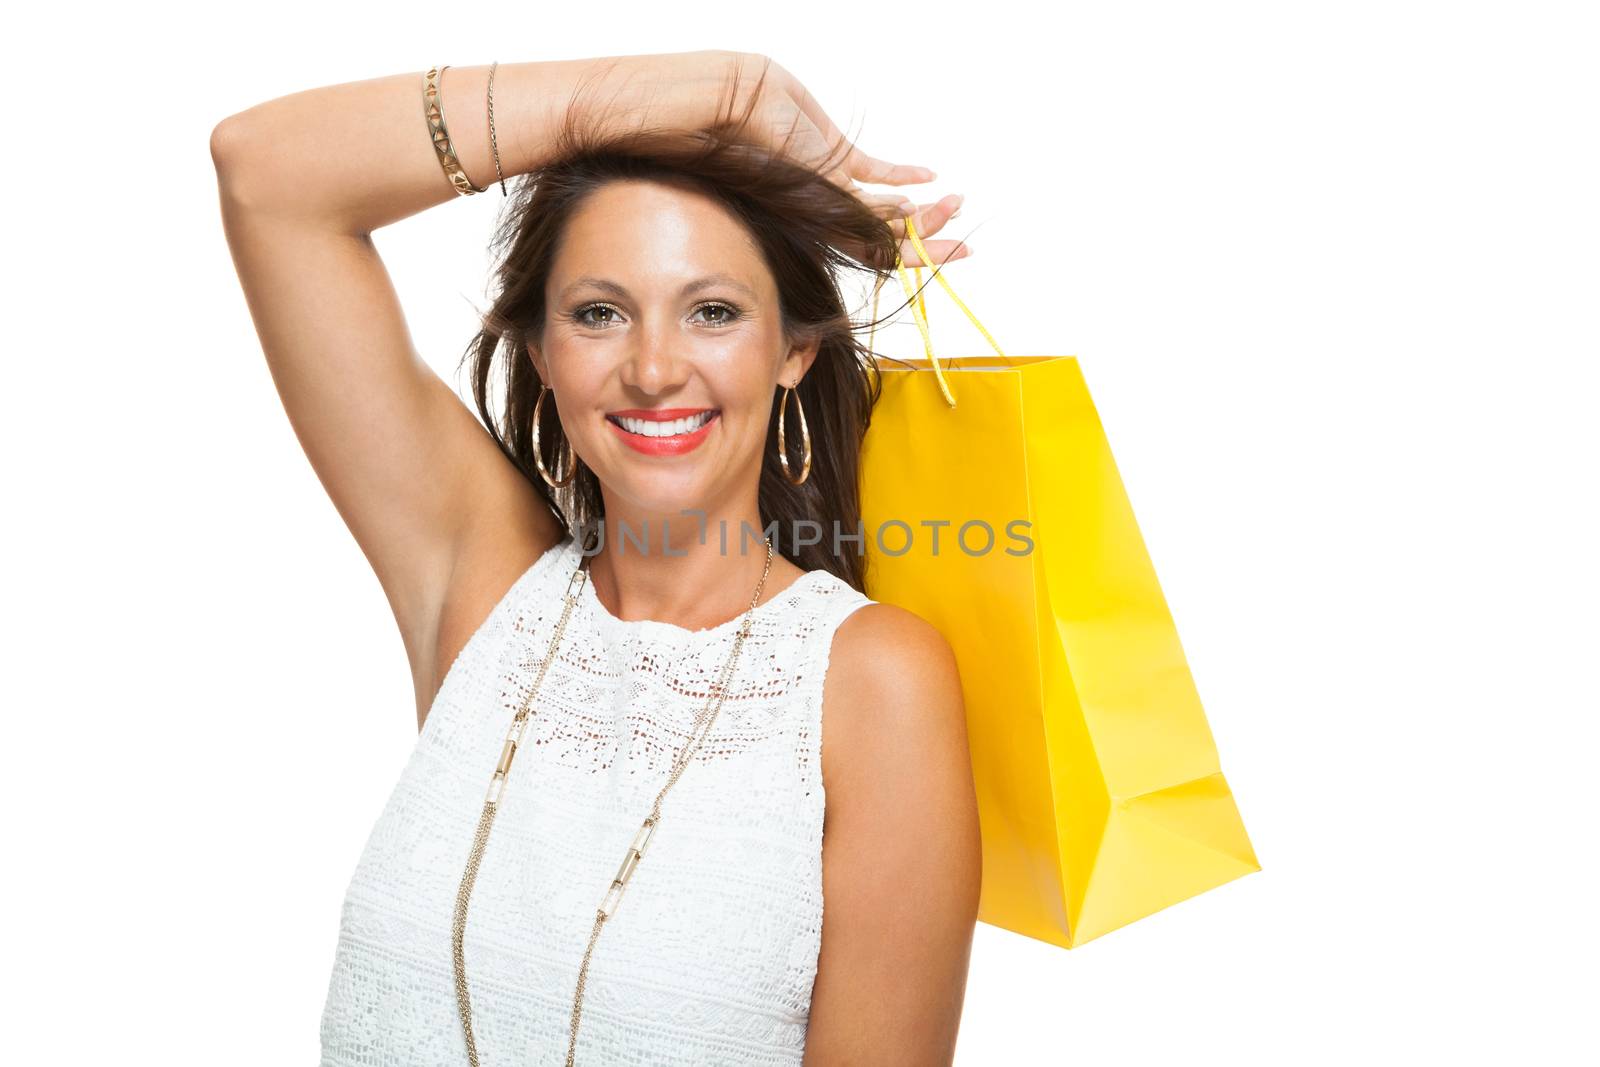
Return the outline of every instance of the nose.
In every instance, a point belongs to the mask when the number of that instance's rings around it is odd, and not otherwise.
[[[669,392],[683,383],[687,375],[688,363],[680,355],[680,342],[674,335],[671,323],[662,321],[657,317],[645,316],[642,325],[634,331],[630,348],[619,369],[619,377],[623,384],[642,393],[653,395]]]

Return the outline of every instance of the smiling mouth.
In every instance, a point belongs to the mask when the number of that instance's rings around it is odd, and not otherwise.
[[[627,433],[646,438],[666,438],[689,435],[701,429],[720,414],[719,409],[708,409],[697,413],[673,419],[645,418],[622,415],[605,415],[606,419]]]

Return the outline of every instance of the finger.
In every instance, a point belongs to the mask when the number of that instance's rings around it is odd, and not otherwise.
[[[888,193],[881,194],[856,191],[857,197],[869,206],[878,217],[888,220],[900,220],[916,209],[915,202],[900,194]]]
[[[774,131],[783,130],[783,135],[774,137],[782,152],[821,174],[833,184],[859,197],[863,195],[863,191],[845,167],[837,163],[830,167],[825,165],[830,153],[829,145],[809,116],[795,107],[792,100],[786,96],[769,120]]]
[[[950,194],[929,205],[919,205],[914,213],[910,217],[916,226],[918,234],[925,237],[937,233],[953,218],[958,214],[964,199],[960,194]],[[905,218],[890,219],[890,225],[897,238],[904,238],[906,234]]]
[[[935,172],[926,167],[903,164],[893,164],[863,152],[851,144],[839,168],[856,181],[878,184],[899,185],[925,183],[936,179]],[[797,105],[810,121],[823,141],[832,149],[847,140],[813,95],[798,79],[774,62],[773,67]]]
[[[906,164],[893,164],[868,154],[851,144],[837,168],[853,180],[871,184],[894,185],[920,184],[934,180],[936,174],[929,168]],[[830,129],[818,125],[811,119],[819,134],[831,147],[839,144],[844,139],[836,128]],[[824,123],[829,121],[823,116]]]
[[[905,268],[922,267],[938,267],[945,263],[967,258],[972,255],[971,247],[963,241],[942,240],[922,241],[933,262],[924,262],[917,252],[914,244],[908,240],[901,243],[901,259]]]
[[[785,145],[785,153],[794,156],[806,165],[822,173],[830,182],[864,200],[867,195],[858,184],[849,167],[871,159],[853,149],[847,158],[831,168],[825,168],[824,161],[830,156],[830,145],[807,113],[796,108],[792,99],[785,98],[771,119],[774,129],[781,128],[786,131],[780,142]],[[868,172],[883,174],[898,173],[897,168],[874,170],[867,164]],[[890,193],[891,200],[883,202],[908,203],[908,198]],[[924,180],[918,176],[903,182],[888,182],[902,184]],[[879,217],[896,218],[897,214],[892,212]],[[910,172],[920,168],[908,168]]]
[[[936,173],[928,167],[905,164],[892,164],[852,147],[843,168],[858,181],[895,186],[927,183],[936,179]]]

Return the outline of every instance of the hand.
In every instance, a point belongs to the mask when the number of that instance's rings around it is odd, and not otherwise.
[[[681,53],[611,57],[604,60],[607,91],[600,94],[604,108],[645,111],[649,118],[637,117],[629,121],[667,122],[690,129],[700,129],[752,107],[750,130],[766,139],[767,146],[821,172],[831,181],[853,193],[879,217],[885,219],[900,242],[901,260],[906,267],[934,266],[971,255],[964,241],[931,240],[958,212],[963,198],[954,193],[920,206],[904,195],[871,193],[861,189],[860,182],[896,186],[926,183],[936,177],[932,170],[922,166],[888,163],[851,145],[807,89],[782,66],[764,55],[726,50],[705,50]],[[925,263],[906,234],[906,217],[910,215],[933,263]],[[729,107],[728,87],[735,77],[738,90]]]

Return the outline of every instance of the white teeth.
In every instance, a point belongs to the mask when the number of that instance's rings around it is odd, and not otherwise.
[[[713,412],[707,411],[699,415],[668,421],[647,420],[627,417],[615,417],[615,421],[631,433],[652,437],[667,437],[692,432],[698,429],[711,419]]]

